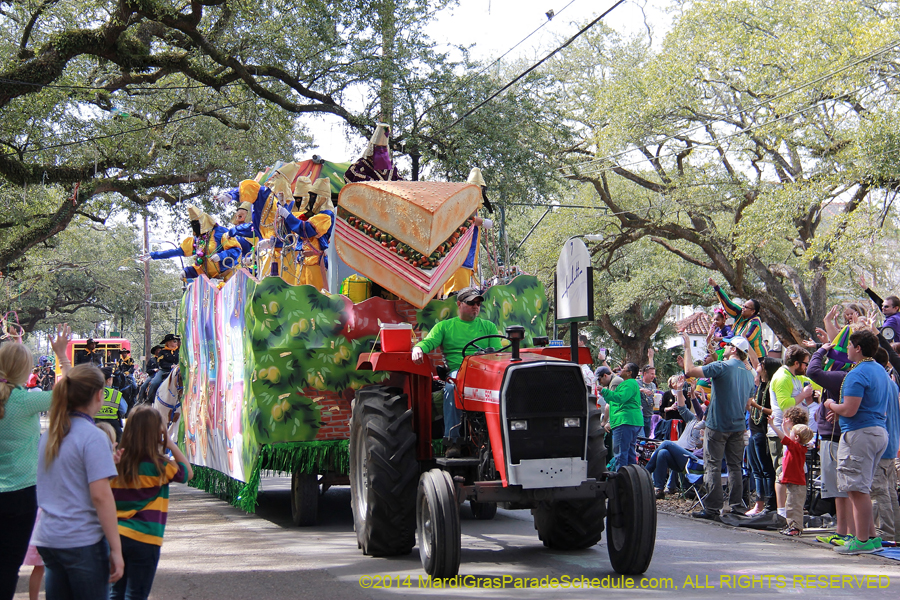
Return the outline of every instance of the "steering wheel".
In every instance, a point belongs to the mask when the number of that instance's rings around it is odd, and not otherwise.
[[[463,348],[461,353],[464,360],[466,356],[466,350],[471,346],[477,349],[483,354],[494,352],[501,352],[512,345],[496,350],[492,348],[484,348],[478,345],[476,342],[486,339],[493,338],[501,338],[511,342],[511,339],[507,336],[496,334],[492,334],[476,338],[467,343]]]

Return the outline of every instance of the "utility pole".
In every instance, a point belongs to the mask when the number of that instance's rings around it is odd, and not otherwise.
[[[150,356],[151,325],[150,306],[150,294],[149,259],[144,259],[144,364],[145,368]],[[143,231],[144,235],[143,246],[143,250],[144,256],[149,255],[149,233],[148,216],[145,209],[143,220]]]
[[[379,25],[382,41],[381,78],[380,103],[382,120],[389,125],[393,126],[393,86],[394,82],[393,71],[394,49],[396,30],[395,0],[381,0],[379,8]]]

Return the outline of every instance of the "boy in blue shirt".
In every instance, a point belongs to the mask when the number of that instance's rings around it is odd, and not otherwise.
[[[870,330],[859,330],[850,335],[847,352],[849,360],[858,364],[847,375],[841,389],[841,404],[828,399],[823,406],[839,416],[842,435],[838,450],[838,462],[837,473],[839,490],[848,493],[853,509],[856,537],[835,548],[836,552],[843,554],[861,554],[882,551],[882,539],[876,535],[870,494],[877,464],[888,446],[888,434],[886,428],[887,403],[892,398],[896,401],[897,389],[890,380],[886,372],[873,358],[879,346],[878,339]]]

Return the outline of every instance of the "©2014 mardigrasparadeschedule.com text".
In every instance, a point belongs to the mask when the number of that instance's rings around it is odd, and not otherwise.
[[[368,589],[437,588],[495,589],[500,588],[527,589],[619,589],[708,590],[739,589],[743,590],[822,589],[871,590],[888,588],[892,582],[888,575],[850,575],[832,574],[828,575],[740,574],[722,574],[718,576],[700,575],[687,575],[681,583],[673,578],[656,578],[652,577],[636,578],[618,575],[593,578],[567,575],[538,577],[466,575],[443,579],[433,579],[424,574],[418,576],[406,575],[364,575],[359,578],[360,587]]]

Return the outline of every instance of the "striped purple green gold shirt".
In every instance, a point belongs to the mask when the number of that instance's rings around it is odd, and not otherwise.
[[[161,546],[167,517],[169,490],[169,482],[184,482],[186,478],[186,467],[183,463],[168,462],[165,468],[164,476],[160,477],[157,467],[151,462],[141,462],[139,466],[139,476],[136,483],[127,482],[120,476],[113,479],[111,485],[116,504],[119,535],[142,542]]]

